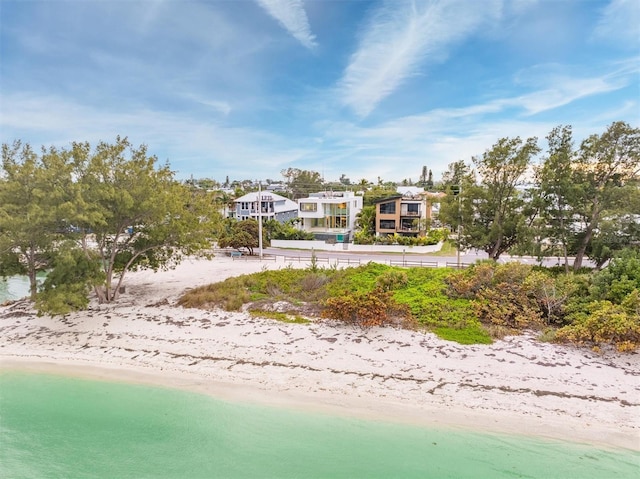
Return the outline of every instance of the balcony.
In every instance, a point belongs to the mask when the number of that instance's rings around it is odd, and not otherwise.
[[[418,211],[410,211],[404,210],[402,211],[401,212],[401,217],[412,217],[419,218],[421,215],[422,214]]]

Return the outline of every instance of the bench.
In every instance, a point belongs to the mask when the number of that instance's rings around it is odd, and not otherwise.
[[[238,251],[233,251],[229,253],[232,259],[236,258],[240,258],[242,256],[242,252]]]

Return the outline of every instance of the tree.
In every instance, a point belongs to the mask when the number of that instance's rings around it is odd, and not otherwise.
[[[349,178],[344,174],[343,173],[339,179],[339,181],[341,184],[346,186],[351,185],[351,182]]]
[[[17,141],[10,145],[2,144],[2,178],[0,182],[0,275],[25,274],[29,277],[31,299],[35,300],[37,289],[36,273],[49,268],[56,249],[56,242],[62,237],[64,225],[63,219],[70,208],[71,167],[66,154],[53,148],[47,150],[43,148],[40,155],[36,154],[28,143]]]
[[[371,237],[375,236],[375,230],[376,210],[375,206],[369,205],[371,206],[364,206],[358,214],[356,220],[356,228],[366,237]]]
[[[427,191],[432,190],[434,186],[433,178],[433,174],[431,170],[429,168],[427,180],[424,186]]]
[[[462,205],[461,198],[458,196],[462,189],[466,194],[475,183],[475,177],[469,166],[461,160],[449,164],[447,170],[443,175],[441,185],[442,190],[447,194],[440,202],[439,220],[450,227],[452,231],[457,231],[461,225],[462,217],[461,207]]]
[[[371,185],[371,184],[367,179],[363,178],[358,182],[358,186],[363,190],[366,191]]]
[[[421,172],[419,180],[416,184],[416,185],[421,187],[425,187],[427,183],[428,171],[427,167],[423,165]]]
[[[270,219],[263,222],[265,236],[269,241],[274,240],[311,240],[315,239],[314,235],[295,226],[302,219],[298,218],[292,218],[283,223],[280,222],[274,219]]]
[[[282,170],[281,173],[287,181],[289,191],[292,195],[292,199],[296,200],[300,198],[307,197],[310,193],[324,190],[322,176],[317,172],[305,170],[301,170],[296,168],[287,168],[289,169]]]
[[[572,131],[570,126],[558,126],[552,130],[547,137],[548,143],[547,155],[543,159],[541,165],[535,169],[540,205],[541,218],[546,227],[543,234],[545,238],[551,240],[553,244],[559,244],[564,258],[565,269],[568,273],[568,248],[571,231],[571,219],[573,212],[571,206],[577,198],[576,186],[573,181],[573,170],[575,155],[573,148]]]
[[[256,220],[250,219],[239,221],[227,219],[224,223],[218,234],[217,241],[219,247],[224,248],[230,247],[237,250],[246,249],[250,255],[254,255],[254,249],[259,247],[259,225]],[[269,241],[265,231],[263,231],[263,243],[265,246],[269,244]]]
[[[629,204],[635,205],[635,209],[625,207],[626,212],[620,209],[607,211],[605,217],[599,221],[598,229],[587,249],[586,253],[591,260],[595,262],[596,269],[600,269],[620,252],[631,245],[640,245],[640,215],[630,213],[630,211],[640,211],[640,189],[636,188],[635,190],[629,192]]]
[[[36,306],[39,313],[47,313],[52,315],[61,314],[67,314],[72,311],[85,309],[89,303],[88,293],[91,289],[104,283],[104,276],[98,256],[94,254],[88,256],[72,242],[67,240],[61,244],[41,289],[36,298]]]
[[[214,202],[218,208],[222,210],[222,217],[226,218],[231,216],[235,200],[235,196],[223,190],[218,191],[214,192]]]
[[[455,199],[448,198],[441,207],[440,218],[450,225],[462,225],[462,234],[460,239],[462,246],[478,248],[488,253],[490,258],[496,260],[506,251],[518,242],[522,229],[528,225],[534,216],[533,212],[529,211],[522,195],[518,190],[533,155],[538,154],[537,138],[528,138],[524,144],[520,137],[512,138],[502,138],[480,157],[474,157],[473,161],[482,180],[478,183],[470,172],[463,176],[465,170],[459,162],[453,164],[452,175],[443,177],[450,191],[452,190],[451,180],[460,180],[458,194]]]
[[[376,202],[381,199],[393,196],[399,196],[399,194],[396,187],[384,186],[377,185],[364,192],[363,199],[363,206],[374,206]]]
[[[574,270],[579,269],[605,212],[624,204],[628,197],[629,188],[637,188],[638,176],[640,172],[640,129],[632,127],[624,122],[615,122],[601,135],[592,135],[583,141],[579,150],[573,174],[573,180],[578,189],[575,205],[575,213],[580,217],[584,227],[578,242],[574,264]]]
[[[156,167],[157,158],[148,155],[146,146],[133,147],[127,139],[118,137],[113,145],[101,141],[92,153],[89,143],[73,143],[71,151],[75,171],[73,224],[80,229],[76,239],[88,259],[97,253],[104,276],[104,283],[94,288],[101,303],[117,300],[126,272],[138,268],[159,269],[175,265],[186,255],[192,255],[209,248],[211,233],[219,215],[212,210],[210,197],[206,192],[192,190],[174,179],[174,174],[167,165]],[[117,275],[117,285],[113,286]]]
[[[441,186],[443,191],[447,191],[450,187],[456,185],[460,185],[468,177],[471,172],[470,168],[462,159],[457,161],[449,164],[447,171],[444,172],[442,177]]]

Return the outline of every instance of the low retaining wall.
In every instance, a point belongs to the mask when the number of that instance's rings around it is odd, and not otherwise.
[[[325,251],[373,252],[390,253],[412,253],[421,254],[437,252],[442,248],[442,242],[435,245],[423,246],[382,245],[358,245],[350,243],[340,243],[330,244],[323,241],[315,240],[271,240],[271,246],[275,248],[282,248]]]

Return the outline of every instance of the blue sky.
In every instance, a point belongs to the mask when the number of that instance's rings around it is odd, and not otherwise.
[[[432,170],[437,180],[449,163],[479,155],[504,136],[539,137],[541,147],[546,147],[545,137],[555,125],[571,124],[578,141],[620,119],[640,127],[640,3],[635,0],[464,0],[429,1],[281,0],[109,0],[0,0],[0,119],[2,143],[20,139],[34,145],[68,146],[72,141],[113,141],[117,135],[127,136],[136,144],[145,143],[161,162],[168,161],[179,177],[282,180],[281,170],[291,167],[321,172],[327,180],[337,180],[343,173],[353,181],[419,179],[423,164]]]

